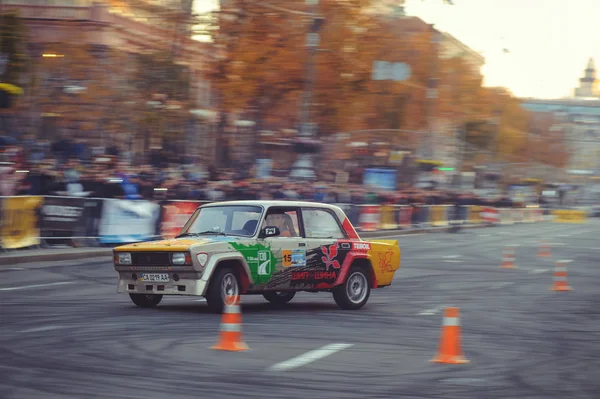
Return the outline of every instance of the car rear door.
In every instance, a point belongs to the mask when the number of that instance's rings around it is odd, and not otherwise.
[[[345,258],[352,248],[347,236],[342,227],[341,221],[337,217],[334,212],[326,208],[310,207],[302,207],[302,221],[307,251],[307,263],[308,269],[306,274],[292,276],[292,282],[304,283],[310,286],[323,288],[334,283],[340,272]]]

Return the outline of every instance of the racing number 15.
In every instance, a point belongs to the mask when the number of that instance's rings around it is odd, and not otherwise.
[[[282,262],[283,260],[283,265],[284,267],[288,267],[292,266],[292,258],[291,251],[287,250],[285,250],[284,252],[283,250]]]

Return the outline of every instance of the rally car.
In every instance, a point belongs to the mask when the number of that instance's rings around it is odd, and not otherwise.
[[[266,300],[276,304],[284,304],[290,301],[298,291],[332,291],[335,302],[343,309],[359,309],[367,303],[372,289],[389,286],[400,265],[400,249],[397,240],[362,240],[340,207],[321,203],[278,201],[229,201],[201,205],[190,217],[177,237],[173,239],[124,245],[114,249],[114,266],[118,274],[118,293],[128,293],[134,304],[141,307],[153,307],[160,303],[164,295],[204,296],[210,311],[221,313],[227,296],[262,294]]]

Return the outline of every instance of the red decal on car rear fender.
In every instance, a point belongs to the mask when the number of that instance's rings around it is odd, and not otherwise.
[[[344,230],[350,239],[359,239],[359,237],[356,231],[352,225],[348,218],[345,218],[343,222],[342,226]]]
[[[365,253],[349,252],[345,259],[343,263],[339,274],[334,284],[335,285],[342,284],[345,280],[349,271],[350,267],[355,259],[368,259]],[[372,271],[369,273],[372,279],[372,288],[377,288],[377,278],[375,273]]]

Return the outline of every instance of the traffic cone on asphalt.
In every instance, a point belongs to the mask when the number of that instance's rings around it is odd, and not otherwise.
[[[463,357],[461,346],[459,308],[453,307],[448,307],[445,311],[439,347],[437,356],[430,362],[450,364],[460,364],[469,363],[469,360]]]
[[[539,247],[537,255],[537,257],[551,257],[551,245],[543,241],[541,241]]]
[[[515,264],[515,247],[513,246],[505,246],[503,250],[503,252],[501,268],[518,268]]]
[[[567,281],[567,265],[570,261],[562,260],[556,262],[554,274],[554,282],[552,288],[549,290],[556,291],[570,291],[573,289],[569,285]]]
[[[239,303],[239,296],[227,296],[223,310],[218,343],[210,348],[217,350],[232,351],[242,351],[249,350],[249,347],[242,341],[242,322],[241,311]]]

